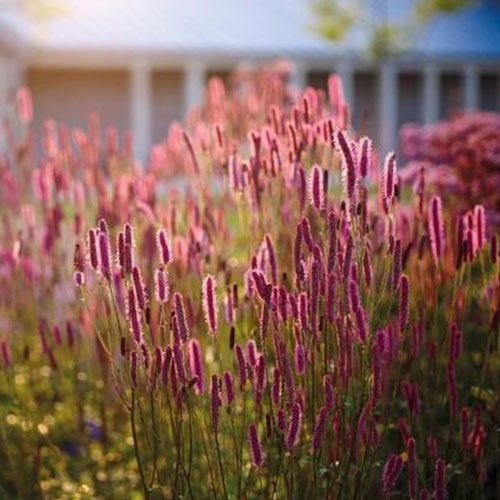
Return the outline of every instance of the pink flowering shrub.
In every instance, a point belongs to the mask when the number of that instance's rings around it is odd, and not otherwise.
[[[120,144],[112,128],[103,136],[97,116],[92,117],[87,131],[72,131],[48,121],[40,137],[44,155],[36,159],[33,133],[29,130],[29,94],[21,92],[18,113],[3,128],[9,144],[1,159],[0,320],[1,355],[0,388],[1,489],[7,496],[117,498],[136,492],[147,498],[449,498],[494,497],[499,401],[500,263],[497,236],[489,230],[482,205],[461,213],[438,192],[428,192],[421,172],[413,198],[405,203],[394,153],[380,162],[370,140],[349,129],[339,79],[331,77],[329,96],[310,88],[297,97],[288,90],[284,73],[267,72],[240,76],[234,88],[225,88],[219,79],[211,79],[203,108],[192,110],[187,130],[173,125],[165,142],[153,148],[148,169],[133,160],[129,135]],[[181,174],[183,179],[174,186],[170,179]]]
[[[401,144],[404,157],[411,163],[406,175],[414,178],[422,165],[426,168],[428,180],[440,190],[456,194],[456,200],[463,208],[472,208],[474,204],[483,204],[496,223],[500,222],[500,198],[498,194],[500,187],[500,114],[489,112],[465,113],[453,115],[449,120],[432,125],[423,126],[405,125],[401,132]]]

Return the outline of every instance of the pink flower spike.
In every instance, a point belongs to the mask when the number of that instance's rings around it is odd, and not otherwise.
[[[211,334],[214,335],[216,334],[217,326],[217,320],[218,310],[216,298],[216,279],[212,276],[207,276],[203,281],[202,292],[203,304],[203,308],[207,325]]]
[[[408,322],[409,312],[409,277],[403,274],[400,279],[400,328],[402,332],[406,327]]]
[[[363,272],[365,283],[368,289],[369,288],[370,288],[372,283],[373,271],[372,269],[371,258],[370,254],[367,249],[364,253],[363,258]]]
[[[314,452],[318,452],[320,450],[325,429],[326,425],[326,422],[329,410],[327,406],[323,406],[321,409],[316,421],[313,436],[312,447]]]
[[[446,465],[443,459],[437,459],[435,467],[434,485],[433,498],[435,500],[444,500],[447,498],[446,485],[446,480],[445,473]]]
[[[324,210],[325,204],[325,193],[323,189],[323,176],[322,169],[316,164],[314,164],[310,171],[309,176],[309,199],[311,204],[319,211]]]
[[[276,366],[273,370],[273,382],[271,390],[271,396],[273,403],[277,406],[278,406],[280,401],[281,385],[281,374],[280,370],[278,366]]]
[[[173,358],[177,375],[179,380],[184,385],[187,381],[185,366],[184,359],[183,351],[180,343],[174,343],[173,350]]]
[[[135,242],[133,226],[128,222],[124,224],[124,228],[123,230],[125,237],[125,244],[129,245],[133,248],[135,248]]]
[[[428,222],[429,226],[429,233],[432,252],[435,263],[437,264],[444,252],[444,226],[442,218],[442,204],[440,196],[434,196],[431,200],[429,208]]]
[[[265,383],[265,377],[266,373],[265,364],[265,358],[263,354],[259,355],[255,371],[255,400],[257,403],[261,403],[263,398]]]
[[[247,378],[247,368],[243,350],[239,344],[236,344],[234,348],[235,353],[238,366],[238,371],[240,382],[240,387],[243,389],[246,384]]]
[[[129,324],[130,330],[133,336],[136,343],[139,344],[142,342],[143,333],[142,330],[142,325],[140,312],[138,308],[135,292],[133,287],[129,287],[128,291],[127,300],[127,319]]]
[[[157,269],[154,276],[155,292],[156,299],[159,303],[164,304],[169,301],[170,293],[170,287],[168,277],[168,273],[163,269]]]
[[[389,494],[391,493],[392,489],[400,474],[403,466],[403,461],[400,455],[392,454],[391,455],[385,464],[383,468],[382,477],[382,498],[384,499],[388,498]]]
[[[134,266],[133,251],[133,247],[130,243],[125,243],[124,246],[124,265],[123,270],[125,274],[126,275],[130,275]]]
[[[324,402],[325,406],[329,409],[333,408],[334,404],[334,396],[333,383],[332,378],[330,374],[326,374],[323,378],[323,386]]]
[[[361,151],[360,164],[360,173],[363,178],[366,178],[369,172],[372,153],[372,143],[370,139],[366,137],[362,137],[360,147]]]
[[[235,398],[233,379],[232,373],[228,371],[226,371],[223,376],[226,389],[226,397],[227,405],[230,406],[233,402]]]
[[[25,125],[29,124],[33,119],[33,105],[32,96],[30,90],[26,87],[22,87],[17,90],[16,97],[16,102],[17,114],[20,121]]]
[[[353,200],[356,183],[356,168],[352,150],[344,131],[338,129],[335,135],[335,142],[338,152],[342,155],[343,163],[343,173],[345,186],[345,190],[348,200]]]
[[[287,434],[285,441],[285,444],[288,450],[291,451],[295,445],[301,428],[302,422],[302,409],[299,403],[295,403],[293,406]]]
[[[354,313],[355,312],[361,307],[358,287],[357,282],[351,279],[349,283],[349,297],[351,309]]]
[[[121,230],[117,235],[116,240],[116,262],[119,267],[123,269],[125,264],[125,238],[124,234]]]
[[[160,262],[165,266],[172,262],[173,258],[172,249],[165,230],[160,228],[157,233],[156,239],[157,247],[160,257]]]
[[[407,440],[408,460],[408,490],[409,496],[412,500],[416,500],[417,496],[418,489],[417,466],[416,445],[415,440],[412,436]]]
[[[101,231],[98,236],[99,262],[100,266],[99,266],[101,274],[107,279],[109,279],[111,275],[111,260],[109,242],[108,233]]]
[[[139,308],[143,311],[145,311],[148,304],[148,300],[141,272],[139,266],[133,266],[132,272],[133,284]]]
[[[248,426],[248,439],[251,458],[253,466],[259,467],[263,465],[264,459],[261,445],[259,439],[256,424],[253,423]]]
[[[190,370],[191,376],[196,376],[198,381],[194,384],[195,392],[198,394],[202,394],[205,390],[205,379],[203,365],[203,358],[202,354],[201,347],[198,341],[194,339],[190,339],[188,343],[188,353]]]
[[[306,370],[307,360],[307,354],[306,347],[298,342],[296,342],[294,352],[294,357],[295,367],[296,373],[300,375],[304,374]]]
[[[486,226],[485,211],[484,206],[480,205],[476,205],[474,208],[475,223],[476,231],[476,235],[477,245],[479,250],[483,249],[486,242]]]
[[[396,161],[395,163],[396,156],[394,152],[389,152],[384,160],[383,175],[383,180],[384,184],[383,189],[383,197],[388,200],[389,204],[394,195],[394,189],[396,177]]]
[[[246,344],[247,356],[248,362],[252,367],[256,365],[257,363],[258,352],[256,344],[254,340],[253,339],[249,339]]]
[[[186,319],[183,301],[182,296],[179,292],[176,292],[173,297],[174,301],[175,314],[179,331],[179,334],[182,341],[185,342],[189,339],[189,332]]]
[[[98,254],[97,237],[97,230],[92,228],[88,230],[87,237],[88,257],[90,264],[93,269],[97,270],[99,266]]]

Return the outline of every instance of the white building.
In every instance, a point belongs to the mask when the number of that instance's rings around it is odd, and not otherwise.
[[[26,83],[32,90],[35,102],[35,128],[46,118],[52,118],[71,127],[84,127],[89,111],[99,111],[104,125],[115,124],[120,132],[133,130],[137,157],[145,159],[150,144],[164,138],[169,121],[183,119],[188,107],[201,101],[206,78],[213,73],[226,74],[241,60],[256,63],[285,57],[295,63],[294,83],[300,88],[308,84],[325,88],[328,74],[337,70],[343,77],[345,93],[352,106],[355,128],[378,138],[382,152],[396,147],[398,126],[409,121],[424,123],[436,121],[456,108],[479,108],[500,110],[500,1],[483,1],[455,14],[438,16],[420,33],[411,50],[401,57],[376,65],[366,57],[366,35],[358,29],[340,43],[332,44],[319,38],[310,30],[311,14],[306,0],[67,0],[65,12],[34,25],[7,8],[0,15],[0,108],[20,83]],[[364,0],[375,17],[383,4],[388,19],[402,19],[409,10],[411,0]]]

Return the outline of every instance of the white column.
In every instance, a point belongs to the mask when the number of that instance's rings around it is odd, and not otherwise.
[[[290,84],[293,89],[298,92],[303,92],[307,85],[307,65],[302,61],[294,61],[292,69],[290,76]]]
[[[336,70],[341,79],[344,97],[349,106],[351,110],[351,115],[354,108],[354,67],[351,61],[345,60],[340,60],[336,66]]]
[[[191,107],[201,105],[203,101],[205,89],[206,67],[201,61],[195,60],[190,60],[185,64],[184,79],[184,118],[186,118],[188,112]]]
[[[11,79],[10,72],[11,66],[9,58],[5,57],[0,54],[0,118],[6,114],[7,106],[7,101],[10,96],[11,86]]]
[[[380,152],[384,155],[389,151],[397,149],[397,132],[398,90],[398,78],[396,66],[393,61],[386,61],[381,64],[379,83],[379,146]]]
[[[135,156],[142,161],[146,160],[151,143],[152,135],[152,102],[151,79],[151,68],[147,61],[141,60],[134,61],[130,69],[130,109]]]
[[[468,110],[474,110],[479,108],[479,98],[480,84],[478,68],[475,64],[465,64],[463,73],[464,77],[464,108]]]
[[[437,65],[433,62],[425,63],[424,70],[423,101],[423,120],[426,125],[438,121],[439,117],[440,95],[440,77]]]

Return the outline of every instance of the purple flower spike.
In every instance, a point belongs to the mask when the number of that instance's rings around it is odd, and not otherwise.
[[[385,464],[383,468],[382,477],[382,498],[384,499],[388,498],[389,494],[391,493],[392,489],[400,474],[403,466],[403,461],[400,455],[392,454],[391,455]]]
[[[290,420],[287,435],[285,439],[285,444],[288,450],[291,451],[295,445],[301,428],[302,420],[302,409],[299,403],[295,403],[293,406]]]
[[[439,458],[436,462],[435,469],[433,500],[444,500],[447,498],[446,485],[445,471],[446,467],[445,461]]]
[[[372,144],[371,140],[367,137],[362,137],[360,147],[361,151],[360,162],[360,173],[363,178],[367,177],[369,171],[372,154]]]
[[[343,160],[343,164],[345,184],[345,189],[348,200],[353,200],[356,182],[356,168],[353,154],[345,134],[345,132],[339,129],[336,133],[335,138],[335,143],[339,152],[342,156]]]
[[[189,337],[189,332],[187,324],[182,296],[178,291],[174,295],[174,301],[175,313],[180,337],[183,342],[187,341]]]
[[[142,343],[142,339],[143,335],[141,317],[137,302],[136,295],[133,287],[129,287],[128,291],[127,300],[127,317],[130,329],[136,343],[138,344]]]
[[[207,276],[203,281],[202,293],[203,301],[203,308],[207,325],[211,334],[214,335],[216,334],[217,326],[217,320],[218,310],[216,298],[216,279],[212,276]]]
[[[110,252],[109,237],[107,233],[100,231],[98,237],[98,245],[99,265],[99,269],[101,273],[106,279],[110,279],[111,273],[111,259]]]
[[[325,429],[328,412],[329,410],[327,406],[323,406],[320,411],[316,421],[313,436],[312,446],[314,453],[320,450],[322,442]]]
[[[323,173],[321,168],[315,163],[312,168],[309,175],[309,199],[311,204],[319,211],[324,210],[325,206],[325,196],[323,178]]]
[[[169,299],[170,295],[170,289],[168,277],[168,273],[163,269],[160,268],[155,271],[154,279],[156,300],[162,304],[166,303]]]
[[[194,386],[196,394],[202,394],[205,390],[205,379],[203,365],[203,358],[202,354],[201,347],[198,341],[194,339],[190,339],[188,343],[188,352],[190,371],[192,376],[196,376],[197,380]]]
[[[444,252],[444,227],[442,217],[442,205],[441,198],[435,195],[431,200],[429,208],[429,215],[428,219],[429,225],[429,231],[432,253],[434,260],[437,264]]]
[[[257,429],[256,425],[253,423],[248,426],[248,437],[249,447],[253,466],[259,467],[263,465],[264,459],[262,450],[258,435]]]
[[[238,371],[240,382],[240,386],[242,389],[246,385],[247,377],[247,368],[243,350],[239,344],[236,344],[234,350],[238,366]]]
[[[167,236],[165,229],[159,229],[157,233],[156,240],[158,250],[160,257],[160,263],[166,266],[173,260],[173,255],[170,243]]]
[[[88,258],[91,266],[96,270],[99,266],[99,261],[97,247],[97,235],[95,229],[89,229],[87,236]]]
[[[230,406],[233,402],[235,398],[233,379],[232,373],[228,371],[226,371],[223,376],[226,389],[226,397],[227,405]]]

